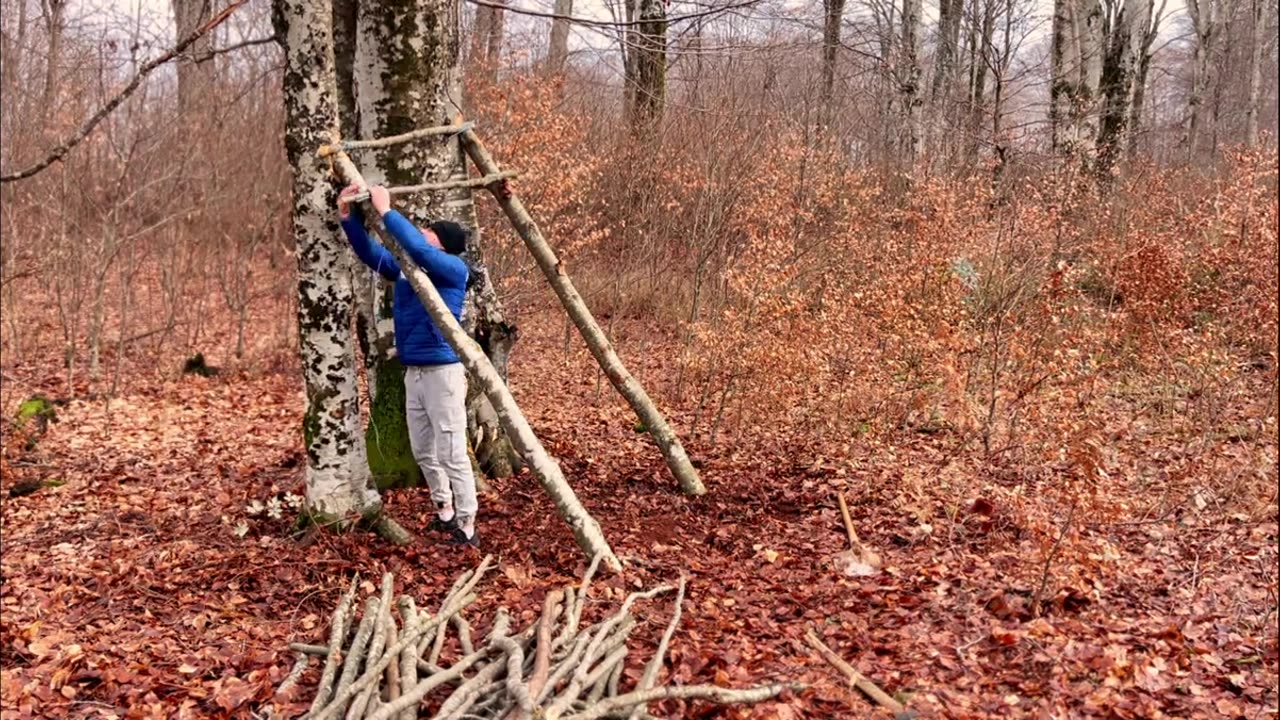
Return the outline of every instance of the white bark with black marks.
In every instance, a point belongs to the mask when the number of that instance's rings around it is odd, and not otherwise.
[[[1055,0],[1052,26],[1050,112],[1054,152],[1087,164],[1094,158],[1094,146],[1097,135],[1097,107],[1102,68],[1103,20],[1102,6],[1099,0]]]
[[[1124,0],[1116,4],[1114,14],[1109,21],[1103,68],[1100,81],[1100,93],[1102,101],[1098,143],[1097,172],[1105,177],[1114,166],[1126,142],[1132,110],[1135,84],[1142,64],[1145,40],[1150,26],[1151,0]]]
[[[272,17],[284,45],[286,64],[283,79],[286,120],[286,150],[293,169],[292,214],[298,264],[298,314],[300,347],[307,405],[303,426],[307,452],[306,499],[308,511],[327,521],[345,520],[353,514],[367,514],[380,508],[380,497],[371,486],[360,422],[350,330],[351,289],[345,271],[347,250],[340,243],[334,208],[334,192],[325,167],[314,159],[315,148],[335,138],[338,119],[330,5],[316,0],[275,0]]]

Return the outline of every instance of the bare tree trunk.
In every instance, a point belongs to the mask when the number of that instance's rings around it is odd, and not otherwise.
[[[1110,24],[1100,85],[1102,104],[1097,150],[1098,154],[1095,169],[1099,177],[1108,177],[1124,145],[1131,115],[1135,78],[1142,61],[1143,45],[1150,26],[1151,0],[1122,0]]]
[[[823,0],[824,16],[823,34],[822,75],[821,101],[823,126],[829,126],[834,119],[835,111],[834,87],[836,66],[841,39],[841,32],[846,0]]]
[[[22,77],[20,70],[25,58],[28,15],[28,0],[19,0],[15,32],[11,41],[9,34],[4,34],[2,86],[0,92],[10,93],[16,85],[18,78]]]
[[[665,104],[667,60],[667,24],[664,0],[638,0],[638,25],[627,34],[631,37],[632,73],[627,82],[634,94],[629,113],[632,130],[636,135],[650,137],[662,119]]]
[[[57,98],[59,77],[58,71],[61,60],[61,46],[64,28],[66,0],[42,0],[41,5],[48,36],[48,53],[43,94],[43,107],[47,113],[51,113],[55,106]]]
[[[195,60],[208,54],[212,47],[212,32],[196,40],[177,61],[179,111],[181,116],[186,117],[197,108],[202,99],[206,97],[212,78],[212,66],[208,63],[196,63]],[[186,37],[208,20],[212,13],[212,0],[171,0],[176,28],[176,37],[180,39]]]
[[[374,0],[361,4],[354,77],[361,135],[368,138],[398,134],[425,125],[446,125],[458,116],[462,104],[457,0]],[[379,296],[373,315],[377,333],[369,343],[377,392],[371,409],[368,436],[370,464],[380,486],[416,484],[421,476],[409,445],[404,406],[403,367],[393,355],[394,333],[391,321],[391,286],[384,281],[376,280]],[[508,357],[516,339],[516,330],[504,315],[480,253],[478,227],[470,189],[462,189],[415,196],[403,208],[407,217],[422,225],[435,218],[454,220],[473,231],[467,258],[471,276],[464,313],[467,328],[479,342],[505,382]],[[450,137],[389,146],[369,153],[374,161],[366,169],[368,182],[406,185],[443,181],[467,174],[459,144]],[[473,377],[468,394],[469,437],[481,470],[491,477],[507,477],[521,464],[491,406]],[[419,50],[401,35],[413,28],[423,45]]]
[[[1262,84],[1262,62],[1264,46],[1268,41],[1265,34],[1270,24],[1269,17],[1272,3],[1268,0],[1251,0],[1251,43],[1248,73],[1248,95],[1246,111],[1246,143],[1249,148],[1257,147],[1259,140],[1259,130],[1260,96]]]
[[[1206,112],[1211,110],[1207,102],[1216,92],[1218,80],[1214,59],[1223,16],[1230,16],[1229,7],[1224,0],[1187,0],[1186,9],[1191,20],[1194,37],[1192,89],[1188,100],[1187,147],[1189,158],[1192,162],[1199,160],[1204,153],[1206,137],[1212,129]]]
[[[553,20],[550,34],[547,64],[547,71],[554,76],[564,73],[568,58],[568,42],[570,26],[569,22],[563,18],[571,16],[573,12],[573,0],[555,0],[554,12],[558,17]]]
[[[1015,50],[1012,37],[1012,33],[1015,20],[1014,6],[1015,0],[1006,0],[1004,9],[1002,41],[999,50],[999,55],[993,63],[995,79],[994,86],[994,96],[992,106],[992,120],[991,141],[996,161],[993,171],[992,183],[999,182],[1007,168],[1009,146],[1004,134],[1004,126],[1005,102],[1009,75]]]
[[[935,105],[945,102],[954,83],[954,70],[959,47],[960,28],[964,9],[963,0],[940,0],[939,6],[938,37],[938,45],[931,91],[931,97]]]
[[[486,61],[491,70],[495,75],[501,62],[502,51],[505,37],[505,11],[500,8],[492,8],[492,19],[488,27],[488,34],[486,40]],[[495,0],[496,3],[505,4],[506,0]]]
[[[1137,70],[1133,85],[1133,93],[1129,123],[1128,144],[1128,152],[1131,160],[1136,158],[1140,145],[1140,136],[1143,127],[1147,89],[1153,55],[1153,44],[1159,33],[1159,29],[1168,0],[1161,0],[1161,5],[1158,11],[1151,15],[1151,20],[1144,34],[1138,60]],[[1154,4],[1148,1],[1149,14]]]
[[[385,317],[379,326],[380,299],[389,292],[388,284],[353,254],[348,252],[355,318],[355,332],[365,370],[367,407],[374,408],[378,389],[378,372],[381,361],[390,351],[379,342],[380,338],[388,344],[394,341],[391,317]],[[354,70],[358,28],[358,0],[331,0],[340,131],[344,138],[358,137],[360,133],[359,115],[355,95]],[[366,448],[373,444],[366,435]],[[396,382],[402,378],[389,378]]]
[[[960,33],[964,10],[964,0],[939,0],[939,12],[937,48],[930,95],[932,121],[930,129],[928,145],[937,164],[945,166],[953,153],[955,109],[954,102],[957,77],[956,68],[961,50]]]
[[[913,169],[918,156],[921,132],[920,116],[922,100],[921,95],[921,69],[919,61],[919,31],[921,20],[921,0],[903,0],[900,51],[900,67],[899,90],[902,96],[902,112],[903,132],[901,152],[901,161],[908,170]]]
[[[1088,165],[1095,155],[1094,145],[1097,135],[1094,118],[1102,67],[1102,9],[1099,0],[1055,0],[1052,34],[1051,65],[1052,73],[1050,115],[1053,131],[1053,145],[1056,153]]]
[[[339,244],[333,201],[335,196],[324,166],[315,160],[315,150],[337,136],[338,122],[331,7],[320,0],[274,0],[273,20],[278,36],[282,38],[287,62],[283,78],[286,119],[285,145],[293,173],[292,214],[298,264],[298,322],[307,407],[304,417],[304,438],[307,451],[306,504],[311,517],[324,524],[346,525],[354,514],[368,517],[381,509],[381,500],[371,482],[360,421],[350,329],[351,290],[345,276],[347,250]]]
[[[981,0],[981,23],[972,35],[970,92],[968,112],[969,157],[971,163],[977,160],[982,146],[981,137],[986,118],[988,73],[993,61],[991,50],[994,46],[995,4],[997,0]]]
[[[479,5],[476,11],[475,24],[472,30],[469,53],[471,63],[477,66],[481,76],[491,82],[496,81],[501,54],[504,35],[505,13],[503,9],[486,5]],[[495,3],[505,4],[505,0],[494,0]]]

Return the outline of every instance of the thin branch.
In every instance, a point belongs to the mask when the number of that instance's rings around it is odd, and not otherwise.
[[[5,175],[0,175],[0,183],[25,179],[35,175],[62,159],[72,149],[81,142],[113,111],[140,87],[144,79],[153,71],[178,56],[196,41],[229,18],[234,11],[245,4],[248,0],[236,0],[203,25],[198,28],[171,49],[141,67],[126,87],[118,93],[79,129],[76,133],[56,147],[42,160],[23,170]]]
[[[712,685],[686,686],[670,686],[641,691],[636,691],[612,698],[604,699],[598,704],[580,713],[567,716],[564,720],[594,720],[634,706],[641,706],[657,700],[672,699],[700,699],[719,704],[745,704],[762,702],[777,696],[787,689],[798,690],[804,686],[797,685],[773,684],[750,689],[736,690]]]
[[[875,702],[895,713],[901,713],[905,712],[905,706],[889,695],[862,674],[819,639],[811,628],[806,634],[806,639],[813,648],[818,651],[825,660],[844,674],[848,681]]]
[[[213,49],[202,55],[192,59],[193,64],[202,64],[220,55],[233,52],[250,47],[258,46],[267,44],[278,43],[278,37],[274,35],[265,37],[246,40],[220,48]]]
[[[686,577],[682,575],[679,582],[673,615],[660,641],[654,656],[647,665],[645,669],[637,690],[644,691],[652,688],[655,684],[662,666],[664,657],[681,618],[682,612],[682,606],[686,589]],[[630,720],[639,720],[644,709],[638,706],[631,714]]]

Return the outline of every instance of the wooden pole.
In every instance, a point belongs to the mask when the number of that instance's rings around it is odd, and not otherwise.
[[[473,123],[469,122],[423,128],[397,135],[365,140],[344,141],[339,140],[321,147],[318,151],[318,156],[322,158],[342,152],[387,147],[429,137],[458,134],[473,127]]]
[[[829,663],[840,671],[852,685],[877,704],[888,709],[898,717],[911,717],[905,706],[859,672],[818,638],[817,635],[811,627],[806,634],[806,641]]]
[[[486,188],[492,185],[517,177],[518,173],[511,171],[505,171],[494,175],[487,175],[482,177],[406,186],[398,186],[386,188],[390,196],[406,195],[425,192],[436,192],[444,190],[464,188]],[[351,197],[350,202],[363,202],[369,199],[369,195],[365,190]]]
[[[699,495],[705,493],[705,488],[678,438],[639,382],[630,374],[570,280],[556,255],[519,199],[507,189],[505,181],[487,186],[499,203],[555,291],[563,306],[585,340],[591,352],[615,388],[631,406],[662,452],[669,468],[686,494]],[[497,174],[501,171],[471,128],[460,133],[463,147],[481,172],[487,176]]]
[[[606,540],[598,524],[580,502],[555,461],[540,443],[509,391],[481,348],[461,327],[426,274],[393,238],[388,238],[377,222],[371,224],[383,243],[392,253],[432,319],[471,375],[479,382],[494,408],[503,427],[515,448],[526,460],[553,501],[559,514],[569,525],[580,547],[589,557],[600,556],[609,569],[619,573],[621,565]],[[361,174],[344,151],[339,150],[329,154],[341,176],[367,193],[368,187]]]

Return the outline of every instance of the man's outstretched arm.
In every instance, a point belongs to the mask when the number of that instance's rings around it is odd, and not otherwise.
[[[342,228],[353,250],[362,262],[388,280],[393,281],[399,277],[401,270],[393,255],[384,247],[370,239],[366,231],[360,212],[349,207],[345,199],[359,191],[354,186],[350,186],[342,191],[338,202]]]

